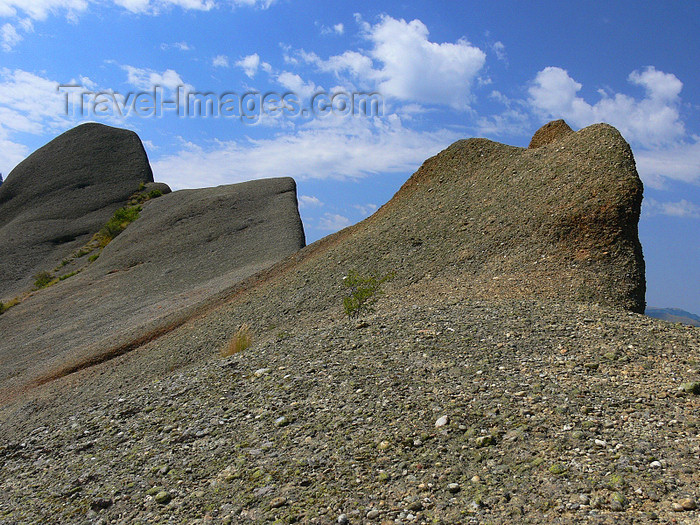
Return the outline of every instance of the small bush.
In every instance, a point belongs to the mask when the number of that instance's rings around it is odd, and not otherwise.
[[[2,301],[0,301],[0,315],[6,311],[8,309]]]
[[[249,326],[244,323],[237,331],[225,347],[221,349],[221,353],[222,357],[227,357],[242,352],[251,346],[252,338]]]
[[[374,273],[367,275],[363,275],[354,270],[349,270],[348,275],[343,278],[344,287],[349,288],[349,295],[343,299],[343,305],[346,315],[351,319],[357,317],[362,313],[375,311],[373,307],[382,291],[381,286],[385,282],[394,278],[393,272],[380,277],[378,274]]]
[[[163,195],[162,191],[160,190],[154,189],[148,193],[148,199],[152,199],[157,198]]]
[[[141,206],[132,206],[118,209],[113,216],[98,233],[97,236],[101,246],[104,247],[122,232],[126,229],[127,226],[138,218],[141,210]]]
[[[91,263],[98,259],[100,254],[98,253],[99,254],[95,254],[89,257],[88,260]]]
[[[59,281],[62,281],[75,275],[79,273],[78,271],[74,271],[67,274],[63,275],[59,277]]]
[[[48,286],[53,283],[54,277],[50,272],[46,271],[38,272],[34,277],[35,280],[34,285],[35,289],[38,290],[44,288]]]

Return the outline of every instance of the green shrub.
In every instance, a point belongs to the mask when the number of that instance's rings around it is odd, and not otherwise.
[[[100,254],[98,253],[99,254],[95,254],[89,257],[88,260],[90,263],[94,262],[98,258]]]
[[[113,216],[98,233],[97,236],[101,246],[104,247],[122,232],[126,229],[127,226],[138,218],[141,210],[141,206],[132,206],[118,209]]]
[[[375,272],[368,275],[361,274],[355,270],[349,270],[348,275],[343,278],[344,286],[349,289],[349,295],[343,299],[343,305],[346,315],[351,319],[357,317],[362,313],[375,311],[373,305],[378,301],[378,296],[382,293],[381,288],[382,284],[387,281],[393,279],[394,272],[381,276]]]
[[[5,312],[8,308],[6,307],[2,301],[0,301],[0,315]]]
[[[47,287],[53,282],[54,278],[51,272],[45,271],[37,273],[34,277],[35,281],[34,286],[36,290]]]
[[[237,331],[225,347],[221,349],[221,353],[222,357],[227,357],[243,351],[251,346],[252,338],[249,326],[244,323]]]
[[[163,194],[161,190],[154,189],[148,193],[148,199],[153,199],[162,196]]]

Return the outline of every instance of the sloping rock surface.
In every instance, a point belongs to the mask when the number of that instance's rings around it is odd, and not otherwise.
[[[623,310],[644,311],[644,263],[636,230],[643,190],[629,146],[613,127],[599,123],[536,149],[517,148],[479,138],[459,141],[426,162],[385,206],[367,220],[319,241],[268,269],[254,275],[263,265],[251,264],[248,272],[213,279],[207,286],[179,289],[177,282],[189,283],[184,256],[165,257],[158,265],[148,263],[137,244],[143,235],[153,242],[174,227],[181,227],[155,250],[177,255],[176,246],[194,236],[206,241],[209,234],[201,225],[160,215],[180,192],[146,203],[142,217],[116,240],[90,270],[45,291],[0,317],[0,329],[23,311],[23,330],[29,329],[31,319],[48,318],[52,322],[24,333],[14,330],[15,339],[3,342],[6,348],[30,347],[22,355],[47,354],[40,368],[18,377],[18,363],[33,359],[9,361],[0,372],[7,381],[11,376],[15,390],[31,377],[46,382],[59,377],[70,376],[56,384],[79,388],[75,396],[102,396],[106,378],[72,373],[112,358],[113,388],[120,384],[136,385],[215,354],[233,329],[242,321],[260,329],[323,323],[343,316],[343,278],[349,271],[395,273],[395,279],[386,285],[387,298],[420,297],[430,301],[528,299],[593,303]],[[157,339],[187,322],[189,317],[208,317],[227,301],[228,305],[213,330],[183,351]],[[204,263],[231,270],[227,257],[244,257],[249,247],[223,243],[230,247],[229,256],[203,245],[192,251]],[[260,181],[247,184],[274,185],[269,192],[288,206],[284,224],[299,223],[292,181],[281,194],[280,182]],[[266,263],[294,252],[303,241],[283,229],[278,238],[279,250]],[[249,217],[261,217],[270,212],[253,213],[261,204],[243,199],[251,211],[240,211],[236,223],[244,226]],[[64,295],[70,303],[71,325],[55,311]],[[47,345],[62,332],[65,343],[59,352]],[[243,228],[241,234],[252,241],[254,228]],[[126,321],[112,323],[113,314]],[[153,357],[162,351],[167,359]],[[53,400],[45,408],[52,411]]]
[[[0,299],[10,299],[13,295],[31,288],[35,273],[53,269],[62,259],[87,242],[128,199],[139,187],[140,183],[153,182],[153,176],[145,151],[138,136],[130,131],[93,123],[78,126],[64,133],[32,154],[15,168],[0,187],[0,245],[2,249],[0,260]]]
[[[262,180],[214,188],[178,191],[144,203],[140,217],[104,249],[98,259],[83,272],[37,292],[0,316],[3,339],[0,343],[0,390],[6,399],[29,387],[114,357],[129,350],[135,341],[142,342],[173,322],[173,316],[185,316],[188,309],[237,282],[271,265],[304,246],[304,234],[297,207],[295,182],[289,178]]]
[[[671,523],[698,524],[698,489],[700,342],[697,328],[675,326],[628,311],[643,306],[643,263],[636,233],[641,187],[628,146],[613,128],[598,124],[536,149],[513,148],[481,139],[460,141],[426,162],[387,205],[366,221],[313,244],[269,268],[222,290],[216,302],[202,304],[184,321],[135,344],[130,351],[48,382],[2,408],[0,455],[0,523],[170,522],[275,523]],[[374,312],[350,323],[342,314],[343,278],[349,270],[395,272]],[[251,326],[253,346],[224,360],[218,354],[243,322]]]

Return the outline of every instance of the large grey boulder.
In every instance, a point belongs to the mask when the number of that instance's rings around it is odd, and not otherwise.
[[[0,403],[23,389],[120,355],[130,350],[136,341],[143,342],[185,319],[202,304],[215,299],[220,292],[301,249],[305,243],[302,223],[298,212],[295,181],[289,178],[259,180],[214,188],[177,191],[143,203],[139,218],[132,223],[103,250],[98,259],[79,274],[37,292],[0,316]]]
[[[0,244],[2,251],[0,258],[0,300],[30,289],[35,273],[53,269],[65,257],[86,243],[129,198],[139,187],[140,183],[153,182],[153,177],[146,153],[138,136],[134,132],[94,123],[81,125],[64,133],[32,154],[15,168],[0,187]]]

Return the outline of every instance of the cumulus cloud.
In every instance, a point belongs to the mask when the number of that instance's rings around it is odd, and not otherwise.
[[[14,134],[25,133],[38,135],[50,131],[62,131],[70,124],[65,112],[65,99],[56,89],[58,82],[19,69],[13,70],[2,68],[0,72],[0,171],[6,174],[28,154],[28,148],[14,139]]]
[[[618,128],[629,141],[645,147],[656,147],[673,143],[685,136],[685,129],[679,113],[681,82],[675,75],[659,71],[649,66],[642,71],[633,71],[628,78],[629,82],[644,89],[645,94],[643,98],[636,98],[618,93],[612,95],[599,90],[600,100],[592,105],[577,94],[583,86],[571,77],[566,70],[558,67],[548,67],[538,72],[529,88],[530,102],[535,111],[547,118],[563,118],[576,127],[583,127],[598,122],[607,122]]]
[[[684,199],[674,202],[660,202],[654,199],[647,198],[643,202],[645,216],[663,215],[682,218],[700,219],[700,206]]]
[[[174,70],[168,69],[163,72],[159,72],[149,69],[138,68],[129,65],[125,65],[121,67],[127,72],[128,82],[137,88],[146,91],[152,90],[155,86],[160,86],[174,91],[183,86],[187,91],[194,91],[194,87],[185,83],[179,74]]]
[[[35,20],[45,20],[49,14],[56,14],[64,11],[69,18],[74,18],[77,13],[84,11],[88,8],[88,0],[0,0],[0,16],[5,17],[11,17],[20,16],[21,13]]]
[[[362,85],[371,85],[383,95],[405,101],[448,106],[463,110],[468,108],[472,98],[471,89],[485,63],[486,55],[481,49],[472,45],[464,38],[454,43],[436,43],[430,41],[428,28],[419,19],[410,22],[385,15],[374,25],[359,19],[361,35],[371,46],[368,52],[349,51],[323,60],[314,53],[300,53],[300,57],[308,63],[313,63],[322,71],[351,75]]]
[[[338,214],[325,213],[319,220],[318,229],[326,231],[333,232],[340,230],[349,226],[352,224],[352,221],[348,218],[342,215]]]
[[[239,182],[256,178],[291,176],[298,180],[321,179],[356,179],[379,173],[412,173],[427,158],[437,153],[459,137],[454,133],[446,131],[424,132],[405,128],[397,117],[382,119],[361,119],[351,118],[330,118],[326,121],[313,121],[291,132],[260,140],[222,141],[207,145],[187,143],[177,153],[160,157],[152,163],[157,178],[170,184],[172,188],[202,187]]]
[[[309,100],[318,92],[322,89],[311,81],[305,82],[299,75],[285,71],[276,76],[278,82],[289,91],[294,93],[304,100]]]
[[[236,62],[236,66],[242,68],[248,77],[253,78],[257,72],[260,65],[260,59],[259,54],[255,53],[250,55],[249,55]]]
[[[212,65],[215,67],[227,68],[230,67],[229,60],[229,58],[225,55],[217,55],[212,61]]]
[[[14,26],[9,23],[5,23],[0,29],[0,47],[2,47],[3,51],[9,52],[21,41],[23,37],[19,34]]]
[[[69,19],[75,20],[78,14],[87,10],[90,4],[98,5],[106,3],[99,0],[0,0],[0,17],[15,17],[22,13],[36,20],[45,20],[49,14],[56,14],[64,12]],[[210,11],[221,4],[215,0],[112,0],[112,3],[133,13],[156,15],[173,7],[177,7],[186,10]],[[274,4],[277,0],[230,0],[227,4],[236,7],[248,7],[266,9]]]
[[[636,151],[635,156],[638,171],[645,184],[658,189],[664,188],[664,179],[671,179],[687,183],[700,184],[700,137],[695,137],[692,141],[683,142],[664,148]]]
[[[167,43],[162,43],[160,47],[162,50],[166,51],[171,49],[175,49],[181,51],[189,51],[193,48],[185,41],[179,41],[181,42]]]
[[[323,206],[323,202],[315,196],[301,195],[298,199],[300,208],[307,208],[318,207]]]
[[[325,26],[321,26],[321,35],[343,35],[345,31],[344,24],[338,23],[331,27]]]

